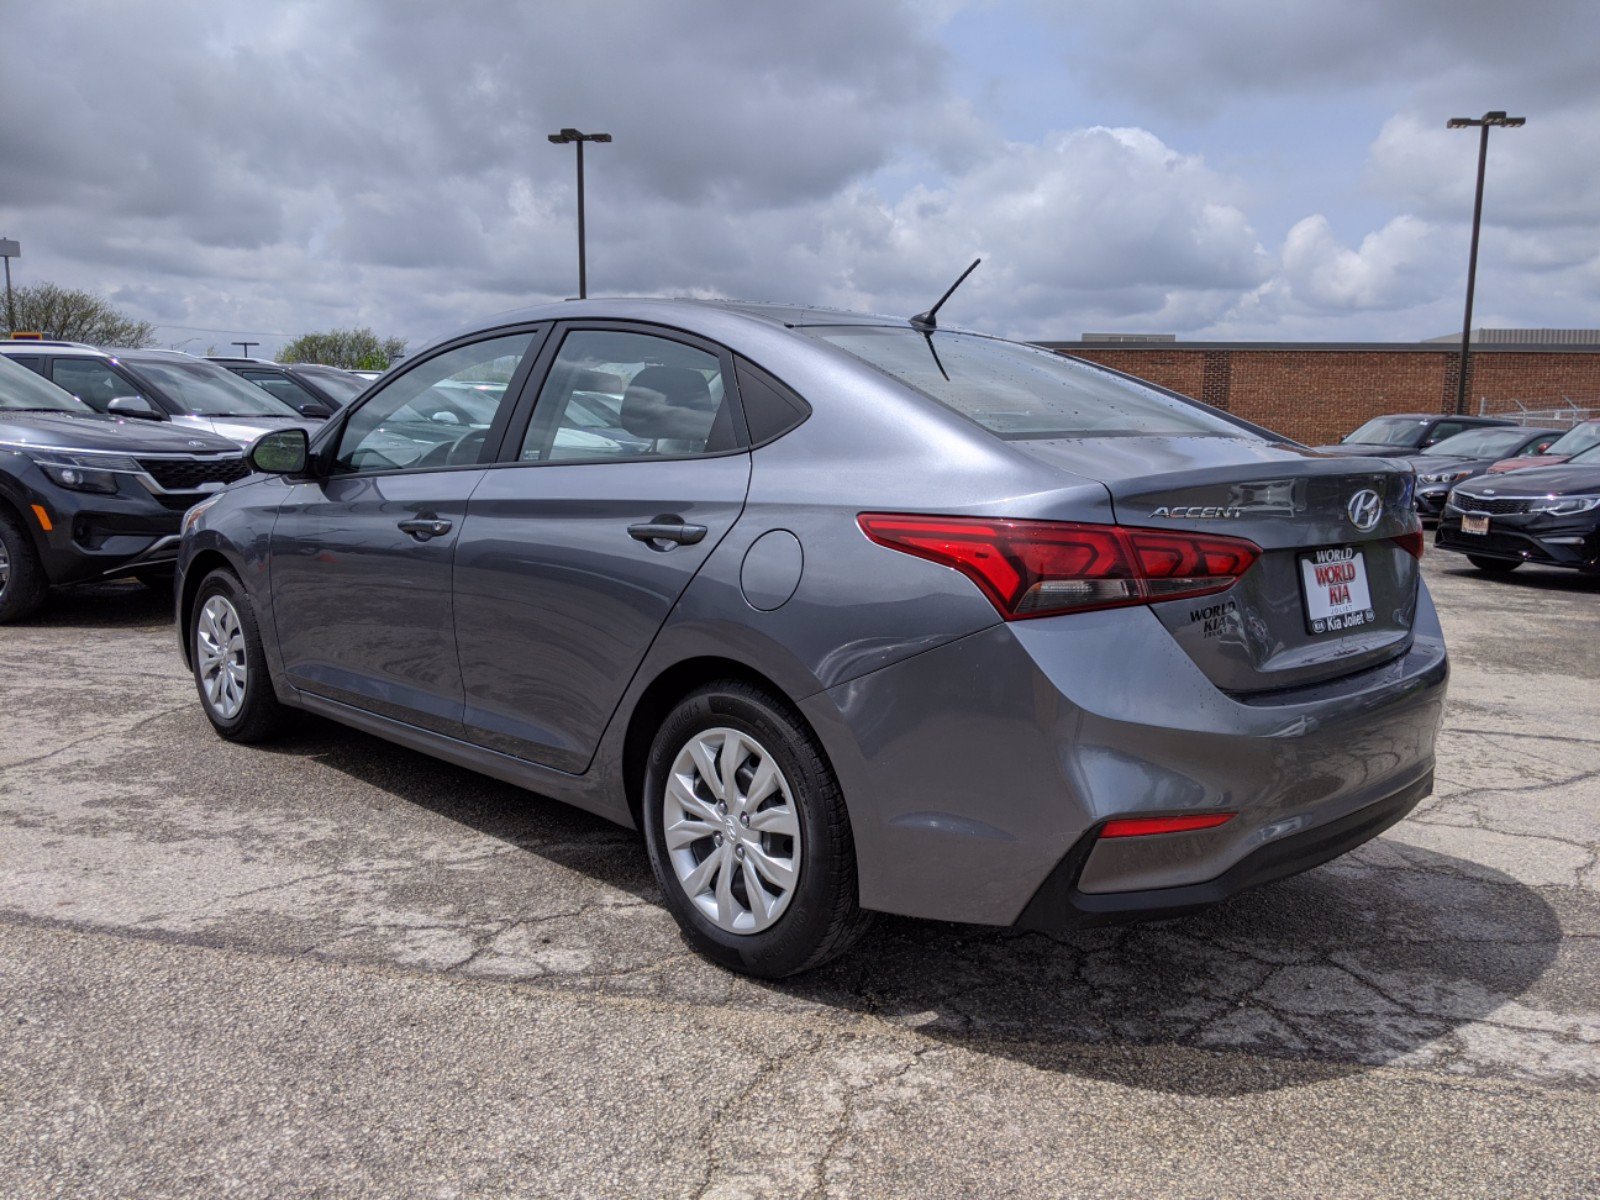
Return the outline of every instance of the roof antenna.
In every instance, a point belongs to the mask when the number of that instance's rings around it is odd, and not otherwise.
[[[936,313],[979,264],[983,261],[978,257],[959,277],[932,308],[909,319],[909,325],[926,333],[937,328]]]

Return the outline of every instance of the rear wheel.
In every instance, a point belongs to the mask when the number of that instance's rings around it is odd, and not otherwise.
[[[9,513],[0,512],[0,625],[21,620],[33,614],[42,604],[48,592],[48,580],[36,549],[27,533]]]
[[[667,905],[695,950],[725,967],[764,978],[780,978],[810,969],[845,952],[865,928],[869,917],[859,908],[853,840],[840,789],[816,739],[786,706],[755,686],[731,681],[706,686],[684,699],[663,722],[652,748],[646,779],[643,816],[650,857]]]
[[[1467,555],[1468,560],[1476,569],[1492,574],[1503,574],[1508,573],[1523,565],[1522,560],[1509,560],[1476,555]]]
[[[281,704],[273,691],[252,605],[243,585],[228,570],[218,569],[204,578],[196,595],[188,633],[193,671],[202,706],[217,733],[228,740],[247,743],[266,741],[280,734],[292,724],[297,712]]]

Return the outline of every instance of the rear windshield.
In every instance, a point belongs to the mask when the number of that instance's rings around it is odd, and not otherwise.
[[[1547,448],[1546,453],[1553,455],[1575,455],[1600,444],[1600,423],[1585,423],[1574,427],[1560,437]]]
[[[295,409],[258,387],[211,363],[178,360],[168,361],[141,358],[133,361],[123,359],[124,364],[152,383],[179,405],[184,413],[213,417],[236,416],[259,416],[300,417]]]
[[[1429,422],[1415,418],[1402,418],[1386,417],[1370,420],[1345,438],[1343,442],[1353,444],[1375,444],[1400,447],[1416,447],[1421,441]]]
[[[1489,428],[1466,431],[1440,441],[1428,448],[1429,455],[1471,457],[1475,458],[1502,457],[1512,454],[1531,436],[1528,430],[1517,428]]]
[[[1244,428],[1160,392],[1044,349],[973,334],[935,332],[927,336],[911,328],[843,326],[807,328],[806,332],[853,355],[1003,438],[1015,439],[1150,434],[1257,436]]]
[[[81,416],[92,416],[96,411],[69,393],[44,379],[28,368],[0,356],[0,410],[21,411],[47,411],[68,413]]]

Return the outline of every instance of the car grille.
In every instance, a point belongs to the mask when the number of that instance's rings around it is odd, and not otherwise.
[[[1452,503],[1462,511],[1498,515],[1528,512],[1531,501],[1527,498],[1485,497],[1472,496],[1458,491],[1452,495]]]
[[[229,483],[243,478],[250,473],[250,467],[241,455],[206,459],[140,459],[140,465],[162,488],[171,491],[193,490],[206,483]]]

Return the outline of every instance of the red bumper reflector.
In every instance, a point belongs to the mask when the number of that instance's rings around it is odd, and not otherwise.
[[[1105,838],[1130,837],[1179,832],[1186,832],[1217,827],[1231,820],[1237,814],[1230,812],[1173,816],[1117,819],[1108,821],[1102,828],[1098,837]]]

